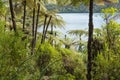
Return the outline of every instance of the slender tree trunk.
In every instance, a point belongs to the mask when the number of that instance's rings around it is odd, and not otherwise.
[[[93,34],[93,0],[90,0],[89,5],[89,31],[88,44],[88,58],[87,71],[87,80],[91,80],[92,78],[91,72],[92,70],[92,48]]]
[[[55,37],[57,36],[57,32],[54,33]],[[56,41],[54,41],[54,45],[56,46]]]
[[[13,1],[11,0],[9,0],[9,3],[11,15],[12,23],[14,31],[16,32],[16,26],[15,15],[13,7]]]
[[[67,35],[65,35],[65,42],[67,39]],[[65,48],[67,48],[67,44],[65,44]]]
[[[38,3],[38,7],[37,14],[36,22],[35,33],[35,41],[34,39],[35,43],[35,47],[36,46],[37,34],[38,24],[39,20],[40,8],[40,3]],[[41,0],[39,0],[39,1],[40,1]]]
[[[44,40],[44,38],[45,30],[47,18],[49,16],[45,15],[45,18],[43,27],[43,31],[41,41],[42,44]]]
[[[51,35],[53,35],[53,24],[51,24]]]
[[[33,11],[33,15],[32,28],[32,35],[34,38],[35,30],[35,8],[36,0],[34,0],[34,4]]]
[[[51,24],[51,34],[53,37],[53,24]],[[53,45],[53,39],[51,37],[51,41],[50,44]]]
[[[24,0],[23,3],[24,7],[24,11],[23,22],[23,32],[25,30],[25,26],[26,18],[26,0]]]
[[[7,15],[5,13],[5,22],[4,29],[4,33],[6,31],[7,23],[6,25],[7,21]]]
[[[52,16],[50,16],[48,23],[45,30],[44,37],[44,42],[46,37],[46,36],[49,25],[52,18]]]
[[[35,53],[34,52],[35,40],[34,42],[35,38],[34,40],[35,32],[35,8],[36,0],[34,0],[34,4],[33,13],[33,19],[32,23],[33,21],[32,26],[32,47],[31,54]]]

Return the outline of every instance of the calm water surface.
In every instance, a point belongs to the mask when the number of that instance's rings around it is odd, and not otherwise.
[[[58,28],[54,30],[58,30],[64,33],[68,33],[66,32],[70,30],[83,29],[87,29],[88,27],[89,14],[87,13],[59,13],[61,14],[57,14],[63,17],[63,19],[66,23],[67,24],[63,27],[65,28],[59,29]],[[94,27],[96,28],[100,28],[101,26],[104,22],[102,18],[100,13],[94,13],[93,18]]]
[[[64,33],[65,33],[70,30],[83,29],[87,29],[88,27],[89,13],[60,13],[62,14],[58,14],[63,17],[63,19],[66,23],[65,28],[60,30],[61,31]],[[104,22],[100,13],[94,13],[93,18],[94,27],[96,28],[100,28],[101,26]],[[57,30],[59,30],[58,28]]]

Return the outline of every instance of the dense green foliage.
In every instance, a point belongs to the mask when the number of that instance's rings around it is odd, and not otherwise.
[[[79,78],[85,79],[85,74],[86,70],[83,58],[83,55],[78,54],[77,52],[62,48],[58,47],[58,48],[53,47],[48,43],[43,44],[39,46],[39,48],[35,54],[36,55],[32,55],[30,54],[29,43],[28,39],[27,39],[23,41],[22,38],[24,35],[23,33],[19,33],[19,35],[13,35],[15,34],[8,31],[3,32],[4,28],[0,32],[0,37],[1,35],[0,42],[0,71],[0,79],[3,80],[27,80],[31,79],[35,80],[40,79],[47,78],[47,77],[51,79],[52,80],[56,80],[77,79],[81,79]],[[1,23],[0,27],[3,28],[4,25],[4,23],[0,22]]]
[[[73,30],[69,31],[69,35],[74,35],[76,40],[74,40],[70,37],[66,36],[63,38],[64,33],[63,35],[58,32],[54,31],[53,27],[59,27],[64,26],[64,22],[60,16],[58,16],[56,11],[50,11],[46,9],[45,5],[46,3],[47,5],[50,0],[46,0],[46,2],[41,0],[40,2],[37,0],[38,5],[40,3],[42,7],[39,6],[36,8],[37,5],[32,4],[35,3],[33,0],[28,0],[31,2],[26,1],[27,3],[27,15],[23,15],[26,19],[27,20],[22,19],[23,17],[22,12],[23,7],[19,8],[24,4],[21,0],[13,0],[14,9],[13,14],[15,11],[15,15],[11,16],[10,17],[10,12],[8,6],[8,2],[6,1],[0,0],[0,54],[0,80],[87,80],[86,76],[87,72],[87,63],[88,65],[87,58],[88,54],[87,53],[87,44],[88,42],[81,37],[84,36],[88,37],[88,31],[80,30]],[[114,20],[119,17],[119,9],[112,7],[107,7],[109,8],[102,9],[102,16],[106,23],[101,26],[103,27],[95,29],[94,29],[92,45],[92,64],[91,62],[92,68],[91,72],[92,76],[92,80],[119,80],[120,78],[120,45],[120,24]],[[42,24],[43,33],[37,32],[37,27],[34,31],[33,29],[33,25],[32,24],[36,22],[40,23],[39,24],[40,27]],[[16,24],[16,31],[13,30],[13,28],[11,18],[14,18]],[[22,27],[23,24],[22,21],[26,21],[26,23],[24,29]],[[48,27],[52,27],[50,31],[47,30]],[[41,14],[39,15],[39,8],[41,9],[40,12]],[[35,12],[35,16],[31,17]],[[96,10],[100,10],[98,7]],[[37,14],[39,16],[35,17]],[[34,21],[36,18],[38,20]],[[38,19],[39,18],[40,18],[40,22]],[[25,10],[23,12],[26,13]],[[33,19],[33,23],[32,23],[32,19]],[[75,1],[70,0],[73,2]],[[32,28],[29,27],[32,26]],[[67,10],[63,11],[64,12]]]

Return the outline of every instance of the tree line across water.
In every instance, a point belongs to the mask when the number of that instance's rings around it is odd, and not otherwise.
[[[118,0],[0,0],[0,80],[119,80],[120,78],[120,44],[120,24],[116,20],[120,18],[119,9],[111,6],[101,10],[102,14],[102,17],[105,22],[100,28],[94,28],[93,22],[94,4],[98,5],[102,4],[106,5],[106,3],[113,4],[111,3],[117,4]],[[86,30],[71,30],[67,32],[75,38],[73,38],[54,30],[54,28],[61,28],[65,26],[65,22],[64,22],[62,17],[58,15],[58,11],[54,10],[55,9],[50,10],[45,6],[49,4],[55,4],[61,6],[65,6],[72,5],[76,7],[83,3],[88,9],[89,11],[89,28]],[[42,32],[37,32],[39,27],[41,27]],[[88,38],[88,40],[84,40],[84,36]]]
[[[89,12],[88,7],[83,4],[79,4],[81,5],[77,7],[70,5],[64,6],[52,5],[54,4],[50,5],[52,4],[48,4],[46,5],[47,9],[52,10],[54,9],[59,11],[61,13],[88,13]],[[116,3],[109,4],[111,3],[106,3],[106,5],[101,5],[103,6],[94,4],[94,12],[96,13],[100,13],[102,9],[104,9],[110,7],[114,7],[119,9],[120,7],[120,3],[114,4]]]

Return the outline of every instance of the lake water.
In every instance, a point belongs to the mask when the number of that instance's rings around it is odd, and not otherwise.
[[[65,29],[62,29],[59,31],[66,32],[70,30],[74,30],[78,29],[76,30],[81,29],[87,29],[88,27],[89,13],[62,13],[58,15],[62,16],[64,21],[66,22]],[[101,17],[100,13],[94,13],[93,18],[94,27],[96,28],[100,28],[101,26],[104,22],[102,16]]]
[[[67,24],[63,27],[65,28],[59,29],[58,28],[54,30],[58,30],[62,32],[63,33],[67,34],[67,31],[71,30],[82,29],[87,29],[88,27],[89,13],[59,13],[61,14],[57,14],[63,17],[63,19],[66,23]],[[96,28],[100,28],[101,26],[104,22],[102,18],[100,13],[94,13],[93,18],[94,27]]]
[[[66,23],[66,28],[67,30],[70,29],[68,30],[79,29],[83,29],[88,28],[88,27],[89,13],[61,13],[63,14],[58,14],[63,17],[63,19]],[[93,18],[94,27],[98,27],[97,28],[101,26],[104,22],[100,14],[101,13],[94,13]]]

